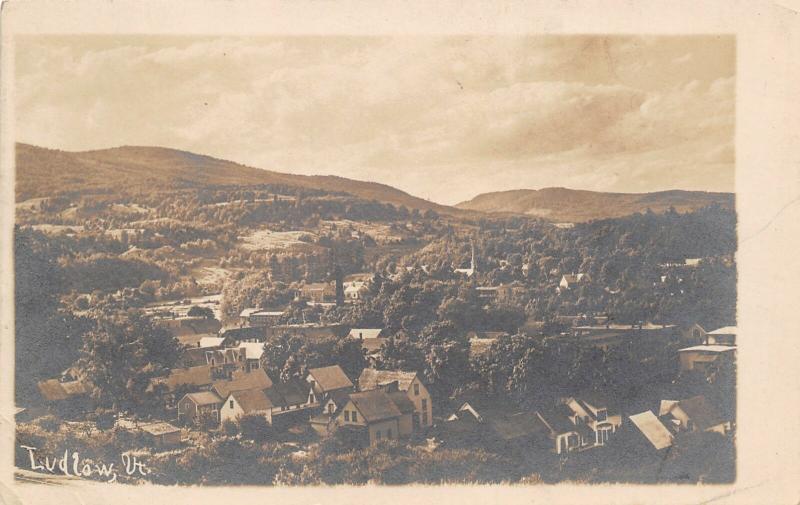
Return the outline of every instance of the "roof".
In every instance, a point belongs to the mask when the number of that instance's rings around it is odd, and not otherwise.
[[[213,383],[210,365],[201,365],[193,367],[172,369],[170,373],[167,377],[154,379],[150,384],[156,384],[160,383],[165,385],[169,391],[173,391],[178,387],[182,385],[204,386]]]
[[[215,382],[212,387],[214,391],[222,397],[227,397],[231,392],[255,389],[263,389],[273,386],[272,380],[266,374],[263,369],[259,368],[250,372],[245,372],[241,370],[235,371],[231,380],[222,380]]]
[[[330,289],[332,288],[330,284],[328,283],[310,283],[308,284],[307,284],[300,289],[305,290],[323,290]]]
[[[252,314],[259,311],[259,309],[257,308],[245,308],[240,312],[239,316],[243,318],[247,318],[248,317]]]
[[[207,349],[203,349],[198,347],[191,347],[193,348],[188,348],[183,351],[181,357],[181,363],[186,367],[191,367],[205,365],[207,364],[207,359],[205,353]]]
[[[218,347],[222,345],[225,340],[225,337],[217,337],[205,336],[200,339],[199,342],[201,348]]]
[[[352,328],[348,335],[351,338],[375,338],[380,337],[383,330],[382,328]]]
[[[179,343],[184,346],[192,348],[197,347],[201,340],[205,337],[210,336],[216,334],[207,334],[203,333],[199,334],[191,333],[183,335],[179,335],[176,337]]]
[[[266,333],[264,327],[260,326],[249,326],[245,327],[238,327],[226,328],[220,334],[225,337],[230,337],[236,340],[259,339],[264,340],[266,337]]]
[[[287,382],[274,383],[272,387],[263,390],[274,406],[282,406],[299,405],[305,403],[308,399],[308,394],[311,386],[305,382],[297,379],[293,379]]]
[[[645,437],[653,446],[657,451],[668,447],[672,445],[673,439],[672,435],[668,429],[650,410],[629,416],[629,418],[634,425]]]
[[[737,335],[737,326],[724,326],[726,327],[719,328],[715,330],[708,332],[709,335]]]
[[[347,404],[349,398],[350,392],[343,390],[332,391],[327,401],[332,401],[336,406],[337,410]]]
[[[401,416],[402,412],[385,391],[377,389],[350,394],[350,400],[361,414],[368,423]]]
[[[367,354],[373,354],[379,352],[388,339],[383,337],[376,338],[364,338],[361,342],[361,348],[367,352]]]
[[[331,366],[309,369],[309,373],[324,392],[353,387],[353,384],[339,365],[333,365]]]
[[[704,396],[699,395],[688,399],[679,401],[676,406],[683,410],[692,422],[696,425],[698,429],[703,430],[716,426],[724,422],[719,412],[706,400]]]
[[[211,391],[200,391],[202,392],[188,393],[186,396],[194,403],[198,405],[206,405],[217,404],[222,403],[223,400],[215,393]]]
[[[61,382],[57,379],[51,379],[37,383],[38,389],[45,400],[52,401],[62,400],[86,394],[90,391],[87,385],[81,381],[77,381]]]
[[[358,381],[359,389],[364,390],[375,389],[395,381],[398,381],[398,389],[402,391],[407,391],[417,374],[416,372],[408,372],[391,370],[378,370],[370,368],[365,368],[359,377]]]
[[[707,352],[718,353],[734,351],[736,350],[736,346],[716,345],[699,345],[690,347],[687,348],[679,349],[678,352],[701,351]]]
[[[239,344],[239,349],[244,349],[245,351],[246,359],[260,359],[264,352],[264,343],[258,342],[243,342]]]
[[[405,392],[397,391],[398,392],[387,393],[391,400],[397,407],[402,414],[406,414],[413,413],[415,409],[414,405]]]
[[[493,416],[514,414],[520,412],[520,407],[507,396],[500,394],[491,395],[479,394],[469,394],[460,399],[458,405],[458,410],[462,410],[467,404],[482,418],[488,418]]]
[[[249,390],[235,391],[231,393],[231,395],[241,407],[245,416],[259,411],[265,411],[274,407],[273,403],[265,393],[264,389],[251,389]]]
[[[287,311],[284,309],[264,309],[253,312],[249,316],[272,316],[276,317],[284,315]]]
[[[503,440],[512,440],[533,435],[544,431],[547,429],[538,418],[535,413],[527,412],[520,412],[509,416],[503,416],[491,419],[490,424],[494,432]]]
[[[564,414],[557,411],[553,408],[541,408],[535,412],[541,420],[551,432],[551,434],[562,434],[577,431],[576,426],[572,424]]]
[[[213,334],[218,332],[221,327],[221,323],[217,320],[204,317],[188,317],[184,318],[159,321],[160,326],[164,327],[173,335],[177,337],[195,334]]]
[[[177,427],[165,422],[155,422],[153,423],[149,423],[142,425],[140,425],[140,429],[152,435],[157,436],[166,434],[171,433],[180,432],[180,428]]]

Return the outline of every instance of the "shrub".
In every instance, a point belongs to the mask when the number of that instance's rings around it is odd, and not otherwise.
[[[241,418],[239,425],[243,437],[257,441],[263,441],[269,438],[271,434],[271,428],[267,423],[265,417],[258,415],[248,415]]]
[[[239,426],[234,422],[230,420],[227,420],[223,423],[222,428],[224,433],[229,436],[236,436],[239,432]]]

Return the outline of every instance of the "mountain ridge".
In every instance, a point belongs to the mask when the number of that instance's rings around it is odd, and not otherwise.
[[[549,187],[540,189],[519,189],[482,193],[469,200],[456,204],[456,208],[489,213],[522,214],[561,222],[582,222],[599,219],[620,217],[649,210],[661,214],[672,208],[680,212],[692,211],[714,204],[733,209],[735,202],[733,193],[682,190],[676,189],[642,193],[601,192],[585,190],[578,190],[559,187]]]
[[[16,196],[18,201],[30,198],[50,196],[55,191],[73,191],[84,192],[113,190],[123,184],[130,189],[144,189],[153,185],[165,188],[196,187],[220,185],[275,184],[347,193],[360,198],[405,206],[411,209],[431,210],[450,215],[467,215],[471,212],[425,200],[383,183],[356,180],[334,175],[298,175],[258,168],[202,154],[159,146],[126,146],[84,151],[66,151],[41,147],[23,143],[16,143]]]

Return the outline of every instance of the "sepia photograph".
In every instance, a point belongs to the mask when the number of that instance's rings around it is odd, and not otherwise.
[[[13,407],[13,474],[16,485],[55,488],[83,483],[159,488],[490,485],[544,487],[555,485],[734,485],[739,461],[737,381],[740,222],[737,174],[737,37],[734,33],[258,34],[72,33],[15,34],[13,42],[13,138],[4,144],[13,160]]]

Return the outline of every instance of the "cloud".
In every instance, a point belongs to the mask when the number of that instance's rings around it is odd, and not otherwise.
[[[18,140],[62,149],[81,150],[127,144],[154,144],[199,152],[269,169],[299,173],[329,173],[395,184],[403,190],[450,204],[483,191],[552,185],[604,190],[639,191],[679,187],[732,190],[735,50],[732,37],[426,37],[404,38],[358,37],[214,38],[93,36],[89,37],[27,37],[19,42],[16,67]]]

